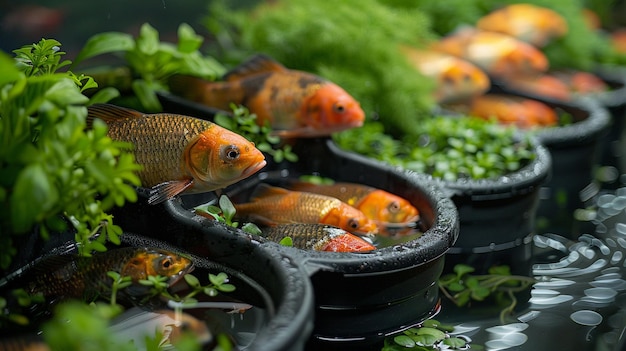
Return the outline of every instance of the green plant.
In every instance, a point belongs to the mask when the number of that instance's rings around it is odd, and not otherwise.
[[[107,130],[105,124],[96,122],[91,130],[86,130],[87,105],[91,102],[82,91],[95,87],[96,83],[90,77],[57,71],[71,62],[63,59],[59,41],[44,38],[40,42],[15,50],[15,60],[0,51],[0,264],[0,268],[7,268],[15,251],[13,237],[36,230],[46,239],[51,231],[64,231],[70,224],[76,232],[75,238],[80,245],[80,252],[86,256],[93,250],[104,251],[103,241],[119,242],[120,228],[113,224],[112,217],[105,212],[114,206],[121,206],[127,201],[135,201],[137,196],[132,185],[139,185],[139,180],[135,173],[139,168],[129,150],[132,145],[111,140],[106,134]]]
[[[249,110],[243,106],[230,105],[234,115],[230,116],[223,113],[218,113],[215,117],[215,122],[219,125],[243,136],[254,143],[257,148],[263,152],[268,154],[273,157],[274,161],[278,163],[284,160],[295,162],[298,160],[298,156],[293,152],[290,144],[284,144],[280,145],[280,137],[272,134],[272,130],[268,123],[263,126],[259,126],[255,121],[257,117],[255,114],[250,114]]]
[[[469,342],[466,338],[458,337],[451,337],[448,333],[454,331],[454,327],[449,325],[444,325],[434,319],[427,319],[420,326],[410,328],[399,334],[385,338],[384,345],[381,351],[390,351],[413,350],[425,351],[438,350],[466,350],[469,346]]]
[[[175,73],[192,75],[212,80],[224,73],[225,69],[216,61],[210,57],[202,55],[199,50],[203,42],[203,38],[197,34],[188,24],[182,23],[178,29],[178,41],[176,45],[160,41],[158,31],[147,23],[142,25],[140,33],[136,39],[127,33],[113,32],[99,33],[90,38],[75,59],[76,64],[92,57],[105,54],[121,54],[132,74],[131,85],[132,91],[146,112],[160,112],[162,108],[156,94],[157,91],[167,91],[167,79]]]
[[[407,130],[405,135],[395,138],[385,132],[384,128],[380,123],[370,122],[361,128],[339,133],[333,136],[337,144],[341,147],[388,163],[450,181],[461,179],[484,179],[497,177],[518,170],[534,158],[531,141],[525,136],[516,137],[515,128],[503,126],[491,121],[470,117],[433,116],[414,126],[412,130]]]
[[[508,266],[496,266],[489,268],[488,274],[476,275],[471,274],[476,270],[473,267],[462,264],[456,264],[453,269],[454,273],[444,274],[438,281],[439,287],[443,294],[458,306],[466,306],[470,305],[472,301],[483,301],[489,297],[493,297],[499,304],[504,306],[500,313],[500,320],[504,323],[506,317],[512,313],[517,303],[515,293],[525,290],[536,281],[531,277],[512,275]]]
[[[221,195],[218,202],[219,206],[207,204],[201,205],[194,208],[195,211],[208,215],[215,219],[216,221],[221,222],[227,225],[235,228],[239,228],[239,222],[233,221],[236,211],[235,207],[226,195]],[[257,235],[261,234],[261,230],[253,223],[244,223],[241,228],[243,230],[248,233]]]

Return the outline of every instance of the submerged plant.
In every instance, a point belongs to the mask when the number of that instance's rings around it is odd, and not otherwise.
[[[470,338],[451,336],[447,333],[454,331],[454,327],[449,325],[445,325],[434,319],[427,319],[420,326],[410,328],[399,334],[385,338],[384,345],[381,351],[391,351],[414,350],[424,351],[439,350],[465,350],[470,349]]]
[[[500,319],[503,323],[508,315],[512,314],[517,304],[517,299],[514,294],[527,289],[536,281],[531,277],[512,275],[508,266],[496,266],[489,268],[488,274],[476,275],[472,274],[475,270],[473,267],[462,264],[456,264],[453,269],[454,273],[446,274],[439,278],[438,283],[440,289],[446,297],[450,299],[454,304],[460,307],[470,305],[472,301],[483,301],[491,297],[500,305],[504,306],[500,313]]]

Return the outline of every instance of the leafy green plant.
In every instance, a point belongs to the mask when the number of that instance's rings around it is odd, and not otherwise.
[[[91,130],[86,130],[87,105],[91,101],[82,93],[86,90],[97,85],[90,77],[57,71],[71,62],[63,59],[59,41],[43,38],[40,42],[15,50],[15,60],[0,52],[0,138],[0,268],[7,268],[15,252],[13,237],[36,230],[46,239],[51,231],[64,231],[70,224],[76,232],[76,241],[80,243],[80,252],[86,256],[93,250],[104,251],[103,241],[119,242],[120,228],[113,224],[111,216],[105,212],[114,206],[121,206],[127,201],[135,201],[137,196],[132,185],[139,185],[139,180],[135,173],[140,167],[129,152],[130,144],[114,141],[107,136],[105,123],[95,122]]]
[[[245,106],[237,106],[231,103],[231,108],[233,112],[232,117],[223,113],[218,113],[215,117],[215,122],[219,125],[243,136],[254,143],[257,148],[263,152],[273,157],[274,161],[278,163],[284,160],[295,162],[298,160],[298,156],[291,150],[291,145],[285,144],[280,145],[281,139],[277,136],[272,134],[272,130],[268,123],[263,126],[259,126],[256,122],[257,115],[251,114]]]
[[[87,59],[104,54],[120,54],[131,72],[132,78],[130,79],[132,91],[146,112],[160,112],[162,108],[156,94],[157,91],[167,91],[167,80],[173,73],[188,74],[212,80],[224,73],[225,69],[216,61],[210,57],[201,54],[199,50],[203,42],[203,38],[197,34],[188,24],[182,23],[178,29],[178,41],[176,45],[160,41],[158,31],[147,23],[142,25],[140,33],[136,39],[127,33],[117,32],[109,32],[96,34],[89,39],[76,58],[75,63],[81,62]],[[128,87],[119,87],[123,89]]]
[[[420,326],[407,329],[403,332],[397,335],[390,336],[385,339],[382,351],[390,351],[413,350],[425,351],[438,350],[463,350],[468,348],[469,344],[469,339],[458,337],[451,337],[448,333],[454,331],[454,327],[449,325],[445,325],[434,319],[427,319]]]
[[[216,220],[232,227],[237,228],[239,227],[239,222],[233,221],[236,211],[234,206],[227,195],[221,195],[218,201],[218,206],[206,204],[195,207],[194,210],[210,216]],[[261,234],[261,230],[253,223],[244,223],[241,228],[243,230],[248,233],[257,235]]]
[[[530,140],[527,136],[517,137],[514,128],[500,125],[492,121],[469,117],[435,116],[425,120],[398,139],[386,133],[382,124],[371,121],[361,128],[351,130],[333,135],[334,139],[340,147],[395,165],[450,181],[461,179],[484,179],[497,177],[518,170],[535,157]]]
[[[444,274],[438,281],[439,287],[443,294],[452,301],[456,305],[461,307],[470,305],[472,301],[485,301],[488,297],[492,297],[500,304],[504,306],[500,314],[500,319],[504,322],[507,315],[512,313],[517,303],[515,293],[522,291],[530,287],[536,281],[531,277],[512,275],[508,266],[496,266],[492,267],[488,270],[488,274],[475,275],[471,274],[476,270],[473,267],[462,264],[456,264],[453,269],[454,273]]]

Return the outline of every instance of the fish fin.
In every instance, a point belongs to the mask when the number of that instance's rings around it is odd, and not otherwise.
[[[168,86],[171,93],[178,95],[185,98],[189,98],[193,100],[197,99],[197,95],[199,96],[204,91],[204,87],[214,82],[201,78],[189,75],[181,74],[176,74],[171,76],[168,80]]]
[[[153,187],[150,192],[150,196],[147,203],[154,205],[162,202],[167,200],[184,191],[188,188],[193,184],[193,179],[185,179],[183,180],[170,181],[158,184]]]
[[[109,122],[122,120],[132,118],[140,118],[144,116],[144,114],[138,111],[131,109],[110,104],[94,104],[88,107],[87,126],[89,128],[91,128],[94,119],[100,119],[107,123]]]
[[[245,77],[261,73],[276,72],[282,72],[288,69],[272,58],[264,54],[257,54],[238,66],[229,71],[223,76],[223,80],[228,81],[235,81]]]
[[[277,195],[284,195],[290,192],[288,189],[283,188],[274,186],[265,183],[261,183],[256,186],[251,195],[250,198],[253,201],[257,199],[262,198],[266,196]]]

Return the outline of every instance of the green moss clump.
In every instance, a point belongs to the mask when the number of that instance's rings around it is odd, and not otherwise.
[[[434,104],[432,93],[435,86],[433,81],[419,73],[399,54],[398,46],[402,44],[423,45],[435,39],[436,35],[429,30],[429,20],[418,8],[404,9],[387,6],[377,1],[350,0],[335,2],[320,0],[291,0],[266,3],[248,10],[238,10],[236,16],[213,5],[207,25],[220,38],[224,38],[224,32],[219,32],[216,20],[228,21],[233,30],[228,38],[234,40],[236,47],[245,49],[247,54],[262,52],[270,55],[289,68],[313,72],[340,85],[358,100],[370,119],[378,118],[390,130],[399,130],[418,121],[423,113],[430,110]]]

